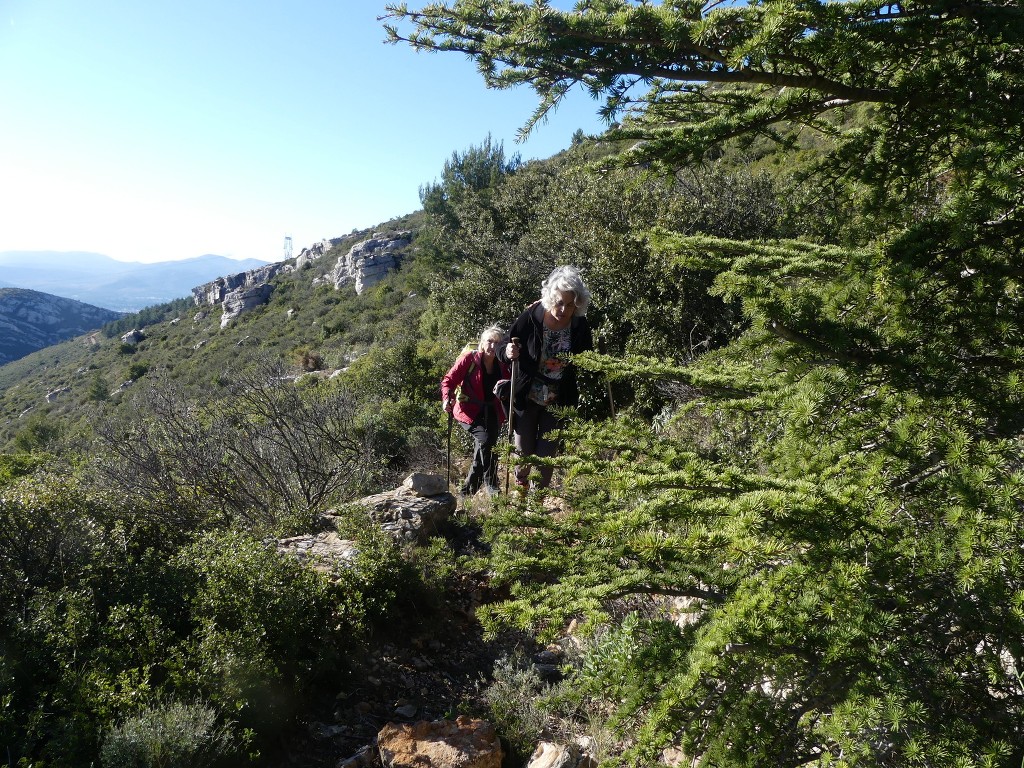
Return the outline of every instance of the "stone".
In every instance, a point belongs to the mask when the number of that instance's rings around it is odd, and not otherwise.
[[[232,320],[242,314],[268,302],[273,291],[273,287],[268,282],[250,288],[238,289],[228,292],[223,299],[223,312],[220,325],[222,329],[228,326]]]
[[[335,768],[376,768],[381,765],[378,752],[368,745],[362,748],[356,754],[338,761]]]
[[[403,483],[403,487],[414,495],[424,497],[435,496],[443,494],[448,492],[448,486],[446,480],[439,475],[430,473],[414,472],[407,477]]]
[[[457,503],[455,496],[449,493],[426,497],[417,496],[402,492],[404,488],[394,490],[362,498],[355,503],[366,509],[372,520],[399,543],[424,543],[456,509]],[[324,517],[326,523],[336,527],[336,517],[328,512]]]
[[[592,755],[575,745],[562,745],[549,742],[540,742],[526,764],[525,768],[597,768],[598,762]]]
[[[460,715],[456,720],[421,721],[409,724],[388,723],[378,732],[377,745],[382,765],[387,768],[501,768],[503,755],[499,739],[493,725],[485,721]]]
[[[540,742],[529,759],[526,768],[576,768],[580,756],[575,747],[555,744],[550,742]]]
[[[193,302],[197,306],[215,306],[224,302],[228,294],[239,290],[244,291],[268,284],[270,280],[279,274],[290,272],[295,268],[286,262],[278,262],[256,269],[221,277],[192,289]]]
[[[119,338],[123,344],[137,344],[146,338],[145,334],[140,329],[133,329]]]
[[[380,282],[388,272],[397,268],[402,263],[401,251],[412,243],[412,234],[408,231],[385,233],[374,233],[372,237],[356,244],[344,255],[339,258],[332,274],[332,280],[336,289],[352,283],[358,295],[366,289]]]
[[[681,750],[675,747],[668,747],[662,753],[661,758],[663,763],[671,768],[675,768],[682,765],[691,763],[690,758]]]
[[[308,263],[319,259],[342,241],[340,237],[332,239],[324,239],[308,247],[302,249],[296,259],[295,269],[300,269]]]
[[[350,540],[342,539],[334,530],[317,534],[301,535],[277,540],[276,549],[279,554],[291,557],[323,573],[332,574],[338,573],[341,569],[349,567],[358,554],[357,544]]]
[[[395,714],[407,718],[411,718],[415,716],[419,708],[414,704],[409,703],[395,708]]]

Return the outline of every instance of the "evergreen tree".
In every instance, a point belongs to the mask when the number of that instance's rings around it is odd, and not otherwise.
[[[835,146],[820,168],[822,183],[855,186],[874,237],[857,249],[801,240],[739,240],[661,230],[650,232],[655,251],[677,266],[715,271],[714,293],[741,304],[748,328],[738,340],[685,366],[666,360],[590,356],[586,364],[611,376],[663,380],[680,400],[674,419],[654,425],[630,419],[574,427],[562,513],[537,515],[511,509],[493,522],[495,572],[512,586],[512,598],[492,608],[494,617],[556,633],[571,616],[605,620],[616,601],[641,596],[686,601],[687,622],[635,614],[599,643],[581,681],[588,690],[618,703],[623,728],[640,723],[632,760],[649,765],[662,747],[677,743],[704,765],[1019,765],[1024,754],[1024,579],[1023,361],[1024,10],[1015,2],[755,2],[748,5],[584,0],[571,12],[508,0],[462,0],[415,11],[392,5],[390,34],[419,48],[468,53],[494,88],[530,83],[540,94],[539,118],[577,84],[606,99],[606,115],[627,114],[616,135],[642,140],[621,159],[674,169],[734,137],[785,137],[779,126],[795,122],[831,135]],[[870,105],[867,120],[848,130],[835,112],[860,104]]]

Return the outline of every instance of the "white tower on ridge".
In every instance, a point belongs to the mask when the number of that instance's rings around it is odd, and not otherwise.
[[[291,236],[285,236],[284,240],[283,255],[283,259],[286,260],[291,259],[293,254],[293,245]]]

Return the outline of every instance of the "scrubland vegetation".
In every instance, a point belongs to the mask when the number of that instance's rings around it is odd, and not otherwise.
[[[513,627],[543,639],[560,636],[571,622],[585,640],[552,688],[509,657],[496,668],[484,698],[509,745],[521,750],[555,725],[600,733],[607,764],[655,765],[669,746],[708,766],[1011,766],[1024,759],[1024,563],[1022,414],[1024,23],[1018,4],[759,4],[710,10],[688,3],[641,4],[609,0],[569,13],[496,1],[392,10],[396,41],[474,56],[493,85],[533,84],[546,107],[573,81],[607,97],[616,126],[545,161],[524,164],[488,139],[455,153],[421,193],[423,211],[387,226],[417,230],[402,268],[362,295],[312,282],[364,233],[355,233],[320,261],[277,279],[270,303],[220,330],[218,309],[201,316],[186,301],[152,308],[92,338],[55,346],[0,369],[0,689],[0,759],[13,766],[266,764],[276,742],[320,696],[334,697],[355,681],[348,660],[373,633],[401,632],[461,569],[485,570],[502,595],[478,613],[490,633]],[[436,384],[459,348],[490,322],[508,322],[538,295],[540,279],[558,263],[579,265],[592,291],[596,352],[582,356],[584,398],[566,433],[554,506],[539,496],[494,504],[484,517],[485,559],[460,562],[441,542],[410,559],[353,514],[361,559],[339,582],[279,558],[266,540],[312,529],[320,512],[389,486],[410,469],[443,468],[445,431]],[[629,77],[662,78],[634,102]],[[146,340],[129,346],[118,340],[130,326],[145,326]],[[336,377],[288,378],[313,368],[345,369]]]

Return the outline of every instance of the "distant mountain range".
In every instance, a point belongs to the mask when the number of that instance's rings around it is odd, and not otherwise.
[[[0,365],[20,358],[34,351],[99,328],[105,324],[121,317],[121,313],[86,304],[77,301],[26,289],[0,287]]]
[[[100,254],[85,252],[23,251],[2,251],[0,255],[0,287],[15,287],[43,292],[119,312],[132,312],[154,305],[189,296],[192,288],[221,277],[261,267],[270,262],[254,259],[236,260],[210,254],[184,260],[152,263],[121,262]]]

